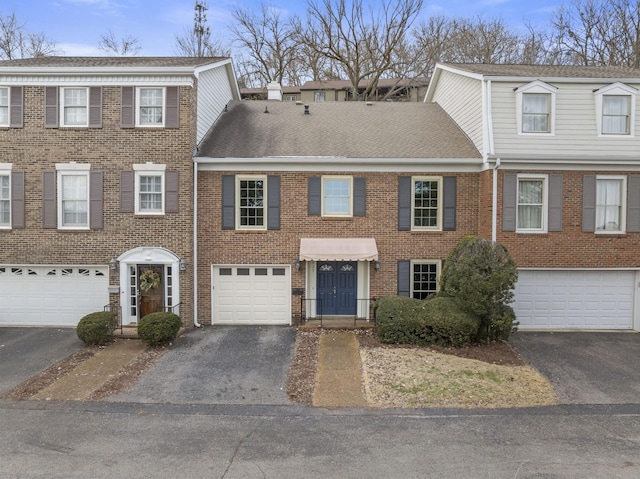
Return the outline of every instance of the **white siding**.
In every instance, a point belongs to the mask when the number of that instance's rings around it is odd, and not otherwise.
[[[233,93],[231,81],[227,71],[227,66],[223,65],[212,69],[204,71],[199,75],[198,83],[197,128],[197,144],[201,141],[223,111],[226,104],[233,99]]]
[[[559,83],[554,84],[558,89],[556,94],[555,135],[541,134],[531,134],[519,135],[517,130],[516,103],[515,89],[528,82],[493,82],[492,90],[492,111],[496,154],[524,154],[531,153],[535,155],[580,156],[590,157],[607,152],[615,156],[637,156],[637,152],[640,148],[640,115],[636,115],[635,130],[636,137],[613,136],[601,137],[597,136],[595,98],[594,91],[607,84],[581,84]],[[630,85],[637,89],[640,85]],[[636,112],[639,107],[636,101]]]
[[[433,101],[441,106],[467,135],[481,153],[483,152],[482,91],[481,81],[446,71],[442,71],[438,84],[438,87],[433,96]]]

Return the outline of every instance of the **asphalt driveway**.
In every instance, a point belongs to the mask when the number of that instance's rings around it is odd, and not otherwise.
[[[0,394],[5,393],[60,360],[64,359],[84,347],[83,342],[77,338],[76,328],[3,327],[0,330]]]
[[[123,402],[189,404],[291,405],[286,392],[286,384],[294,351],[296,332],[295,328],[279,326],[215,326],[189,331],[177,339],[169,350],[128,390],[105,400]]]
[[[640,334],[631,332],[517,332],[512,339],[512,343],[523,357],[550,381],[556,390],[560,404],[613,404],[640,403]]]

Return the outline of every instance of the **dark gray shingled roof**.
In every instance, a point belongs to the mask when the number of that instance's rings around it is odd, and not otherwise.
[[[198,157],[226,158],[301,157],[395,158],[480,158],[480,154],[468,138],[437,104],[388,102],[326,102],[310,103],[310,115],[304,115],[304,105],[288,102],[264,101],[237,101],[229,104],[228,112],[224,112],[199,149]]]
[[[5,67],[30,67],[37,68],[41,67],[60,68],[148,68],[195,67],[228,59],[225,57],[76,57],[54,56],[44,56],[33,58],[6,60],[0,61],[0,68]]]
[[[443,65],[473,73],[481,74],[487,76],[503,76],[549,78],[592,78],[596,79],[601,78],[640,78],[640,70],[631,68],[612,66],[578,66],[556,65],[517,65],[495,64],[450,64],[444,63]]]

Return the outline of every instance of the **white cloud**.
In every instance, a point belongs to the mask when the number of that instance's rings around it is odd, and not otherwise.
[[[92,45],[77,43],[61,43],[56,45],[56,50],[60,52],[60,55],[67,56],[102,56],[105,54],[99,50],[96,45]]]

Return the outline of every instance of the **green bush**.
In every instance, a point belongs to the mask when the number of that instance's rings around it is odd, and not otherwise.
[[[517,323],[515,313],[512,307],[503,304],[499,307],[495,316],[493,316],[490,326],[489,338],[496,340],[501,340],[506,341],[510,338],[511,334],[517,330],[518,321]]]
[[[151,345],[159,345],[168,343],[176,338],[178,332],[182,324],[180,317],[174,313],[166,312],[155,312],[147,315],[140,319],[138,326],[138,337]]]
[[[106,343],[113,337],[113,332],[117,326],[117,315],[113,312],[104,311],[91,313],[83,317],[79,322],[76,329],[78,338],[88,345],[101,345]]]
[[[511,329],[507,323],[514,321],[513,310],[504,308],[513,300],[513,289],[517,280],[517,269],[514,261],[507,250],[502,244],[472,236],[467,236],[461,240],[448,256],[441,275],[439,297],[451,297],[461,309],[475,317],[480,323],[478,340],[487,340],[498,339],[495,334],[503,335],[508,330],[510,335]],[[505,324],[497,324],[496,321]]]
[[[421,300],[405,297],[384,297],[377,300],[376,323],[376,329],[379,340],[384,343],[451,346],[459,347],[470,344],[477,335],[478,323],[472,316],[460,309],[452,299],[435,297],[429,300]]]

